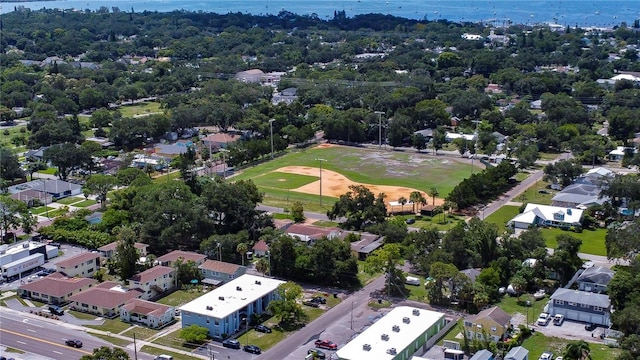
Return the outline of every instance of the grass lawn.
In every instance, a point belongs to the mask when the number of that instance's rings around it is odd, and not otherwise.
[[[12,353],[23,354],[25,353],[25,351],[18,349],[10,347],[6,347],[5,351],[8,353]]]
[[[427,297],[427,291],[425,287],[425,282],[423,277],[418,275],[410,274],[406,275],[409,276],[415,277],[420,279],[420,285],[404,285],[409,290],[409,294],[408,299],[425,303],[427,303],[428,298]]]
[[[522,346],[529,350],[529,359],[537,359],[545,351],[552,351],[554,356],[560,356],[569,342],[569,340],[555,337],[547,337],[537,331],[523,342]],[[590,353],[592,359],[615,359],[621,351],[614,348],[610,348],[604,344],[589,343]]]
[[[318,220],[318,221],[313,222],[313,225],[321,227],[338,227],[339,225],[339,223],[335,222],[322,220]]]
[[[83,200],[83,198],[77,197],[66,197],[68,198],[63,198],[56,201],[58,203],[66,205],[70,205],[76,203],[77,203]]]
[[[263,203],[269,205],[286,209],[290,209],[294,202],[298,201],[303,204],[304,211],[308,211],[320,213],[326,213],[338,199],[333,197],[326,196],[322,195],[323,202],[323,206],[320,206],[319,201],[319,196],[315,195],[280,189],[273,188],[269,189],[263,188],[258,188],[265,193]]]
[[[484,219],[485,222],[496,224],[499,229],[499,233],[503,233],[506,227],[506,223],[514,217],[519,214],[519,207],[517,206],[505,205],[500,208],[495,212]]]
[[[74,202],[73,206],[78,207],[87,207],[95,204],[98,202],[95,200],[90,199],[75,203]]]
[[[528,309],[528,322],[531,323],[535,322],[539,314],[543,312],[544,307],[548,300],[548,296],[540,300],[535,300],[532,295],[526,295],[526,294],[519,297],[514,297],[507,295],[504,296],[500,302],[496,305],[506,312],[512,315],[519,313],[526,316],[527,314],[527,308],[524,304],[528,298],[531,305]],[[518,303],[520,299],[522,302]]]
[[[548,153],[540,152],[539,155],[540,160],[544,160],[549,161],[556,159],[557,157],[561,155],[561,153]]]
[[[187,355],[183,355],[178,353],[168,351],[156,348],[152,346],[151,346],[146,345],[141,348],[141,352],[147,353],[153,355],[159,355],[163,354],[172,356],[174,360],[191,360],[194,358],[192,357]]]
[[[363,286],[374,280],[376,278],[382,274],[383,273],[380,273],[370,274],[364,271],[364,269],[365,261],[358,260],[358,272],[357,276],[360,281],[361,285]]]
[[[67,313],[79,319],[86,320],[93,320],[99,317],[95,315],[81,312],[72,310],[68,310]]]
[[[459,342],[462,346],[462,344],[464,340],[461,338],[456,338],[457,335],[462,333],[463,331],[463,319],[460,319],[457,323],[456,325],[452,326],[450,330],[446,333],[444,337],[439,340],[438,345],[442,346],[444,342],[444,340],[454,341],[455,342]]]
[[[534,203],[544,205],[551,205],[552,201],[551,199],[557,194],[557,191],[546,188],[551,184],[544,181],[538,181],[519,196],[516,199],[519,201],[529,203]],[[541,190],[548,193],[540,193]]]
[[[49,215],[51,216],[51,212],[56,209],[55,208],[47,206],[48,207],[43,206],[32,208],[30,210],[31,214],[38,215],[46,213],[47,209],[49,211]]]
[[[157,334],[160,331],[148,328],[136,326],[137,327],[134,327],[122,334],[124,336],[132,337],[132,339],[135,333],[136,339],[142,340],[146,340]]]
[[[124,106],[119,107],[118,109],[122,114],[123,117],[133,117],[137,115],[141,115],[162,112],[160,108],[160,103],[151,101],[152,102],[147,102]]]
[[[449,158],[437,158],[413,152],[382,151],[340,146],[341,147],[319,147],[295,151],[278,158],[244,170],[233,179],[241,180],[252,179],[266,195],[264,202],[273,205],[273,197],[284,199],[289,196],[291,202],[297,200],[304,200],[305,210],[312,210],[305,205],[318,201],[317,195],[306,195],[312,198],[301,198],[296,195],[296,199],[292,199],[294,192],[287,193],[286,189],[295,188],[294,184],[303,184],[318,178],[314,176],[302,176],[294,174],[269,174],[273,171],[286,166],[298,166],[319,167],[318,158],[327,159],[322,165],[323,169],[335,171],[358,183],[382,185],[401,186],[418,189],[425,192],[432,187],[437,187],[441,197],[446,196],[456,184],[469,175],[469,164],[461,163]],[[336,200],[327,198],[327,207],[330,202]]]
[[[561,234],[569,235],[582,240],[582,244],[580,248],[580,252],[595,255],[606,256],[605,238],[607,233],[607,229],[602,229],[590,230],[584,229],[582,233],[577,233],[572,231],[564,230],[557,228],[546,228],[541,230],[547,247],[556,248],[557,244],[556,237]]]
[[[49,211],[49,217],[56,217],[64,215],[68,213],[68,209],[64,209],[60,208],[61,209],[56,209],[52,211]]]
[[[114,334],[118,334],[132,327],[132,325],[122,322],[119,318],[111,319],[106,319],[105,317],[103,325],[86,325],[88,327],[104,331],[110,332]]]
[[[51,175],[55,175],[57,171],[57,168],[53,167],[52,167],[42,170],[37,171],[40,173]]]
[[[111,343],[116,346],[125,347],[133,342],[133,340],[126,340],[107,335],[92,333],[88,332],[93,336],[96,337]]]
[[[396,215],[406,220],[407,219],[411,218],[415,219],[415,223],[409,226],[420,228],[435,228],[440,231],[444,231],[449,230],[459,223],[460,221],[464,221],[464,217],[453,214],[438,214],[433,217],[417,215]]]
[[[182,290],[178,290],[174,292],[157,301],[159,303],[170,306],[175,307],[183,305],[203,295],[206,292],[195,290],[187,290],[189,291]]]
[[[190,352],[194,350],[199,345],[193,344],[185,344],[185,341],[179,337],[181,330],[178,330],[157,339],[152,342],[158,344],[168,346],[177,349]]]

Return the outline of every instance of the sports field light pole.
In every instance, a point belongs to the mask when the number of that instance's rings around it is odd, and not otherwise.
[[[476,126],[474,136],[475,134],[474,153],[470,155],[472,160],[471,165],[471,173],[473,176],[474,168],[474,160],[477,155],[477,145],[479,136],[478,131],[478,124],[482,121],[478,120],[474,120],[471,122],[475,122]]]
[[[381,122],[381,118],[382,114],[386,114],[384,112],[380,111],[375,111],[374,113],[379,115],[379,150],[381,147],[382,131]]]
[[[320,175],[319,179],[320,183],[320,205],[322,208],[322,162],[326,162],[328,160],[320,158],[316,158],[316,160],[320,162]]]
[[[274,157],[274,150],[273,131],[273,123],[275,120],[276,119],[271,119],[269,120],[270,128],[270,133],[271,151],[271,159],[275,158]]]

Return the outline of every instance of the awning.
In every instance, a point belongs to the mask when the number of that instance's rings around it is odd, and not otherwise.
[[[205,278],[205,279],[202,280],[201,283],[209,285],[217,286],[224,282],[222,280],[218,280]]]

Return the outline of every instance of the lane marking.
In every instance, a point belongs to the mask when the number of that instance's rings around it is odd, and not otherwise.
[[[37,331],[32,329],[28,329],[26,330],[34,333],[38,332]]]
[[[44,343],[52,345],[66,349],[76,351],[87,355],[91,355],[94,353],[83,350],[71,347],[66,346],[52,341],[46,340],[20,333],[4,329],[5,328],[0,328],[0,332],[4,332],[18,336],[28,339]],[[26,343],[18,340],[15,341],[26,346]]]
[[[52,352],[57,354],[61,355],[64,353],[57,351],[53,350]]]

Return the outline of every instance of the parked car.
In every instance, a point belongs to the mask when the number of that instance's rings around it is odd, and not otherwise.
[[[545,351],[547,352],[543,352],[543,353],[539,358],[539,360],[553,360],[553,354],[551,352]]]
[[[317,308],[319,307],[319,304],[310,300],[304,300],[303,302],[303,306],[304,305]]]
[[[69,339],[65,340],[65,345],[77,348],[81,348],[83,345],[81,341],[77,339]]]
[[[535,300],[539,300],[543,299],[546,295],[546,291],[542,289],[540,289],[536,293],[535,292],[533,296]]]
[[[337,344],[329,340],[316,340],[315,342],[315,346],[322,349],[336,350],[337,348]]]
[[[587,323],[589,324],[585,325],[585,330],[588,331],[592,331],[596,329],[597,327],[597,325],[592,323]]]
[[[255,354],[261,354],[261,350],[258,346],[252,345],[247,345],[242,349],[246,352],[247,352]]]
[[[556,314],[553,319],[553,324],[557,326],[561,326],[564,321],[564,316],[561,314]]]
[[[325,298],[321,296],[316,296],[311,299],[311,301],[316,303],[319,304],[326,304],[326,302],[327,302]]]
[[[223,347],[231,348],[236,349],[240,349],[240,343],[238,340],[234,339],[227,339],[222,342]]]
[[[536,322],[537,324],[541,326],[545,326],[548,325],[548,324],[551,319],[550,315],[547,313],[541,313]]]
[[[267,333],[271,333],[272,331],[272,329],[264,325],[260,324],[256,326],[255,325],[255,330],[259,332]]]
[[[412,225],[410,224],[415,224],[415,219],[413,218],[409,218],[407,219],[406,220],[406,224]]]
[[[320,349],[314,348],[310,348],[307,353],[308,354],[314,354],[314,358],[320,359],[324,359],[326,358],[326,354],[322,351]]]

